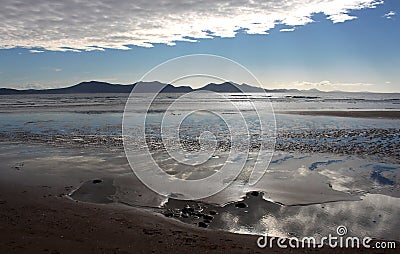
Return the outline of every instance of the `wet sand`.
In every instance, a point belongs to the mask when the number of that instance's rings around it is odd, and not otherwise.
[[[44,190],[38,187],[9,184],[2,181],[0,187],[1,208],[0,213],[0,253],[7,253],[195,253],[224,252],[228,250],[232,253],[257,252],[256,237],[239,235],[229,233],[198,229],[172,220],[167,220],[162,216],[133,208],[129,208],[119,205],[105,205],[91,204],[73,201],[64,197],[54,197],[49,190]]]
[[[364,118],[374,118],[395,119],[400,119],[400,111],[380,111],[376,110],[378,111],[280,111],[275,113],[282,114],[294,114],[301,115],[322,116],[343,117]]]
[[[256,244],[257,236],[235,234],[219,230],[225,222],[225,215],[241,216],[245,224],[251,223],[253,217],[264,215],[266,211],[271,212],[280,210],[280,205],[263,200],[260,194],[231,204],[223,208],[209,206],[202,214],[210,214],[210,209],[218,211],[208,229],[199,228],[199,221],[180,217],[168,218],[166,213],[186,207],[186,202],[170,200],[164,209],[153,207],[162,200],[150,192],[139,189],[133,191],[124,187],[123,181],[128,186],[138,186],[130,170],[126,168],[126,159],[119,155],[99,150],[92,151],[50,147],[41,145],[23,146],[7,146],[3,143],[1,156],[2,162],[0,166],[0,229],[0,253],[153,253],[262,253],[266,252],[281,253],[303,253],[311,251],[310,249],[260,249]],[[359,249],[331,249],[327,247],[321,249],[313,249],[312,251],[324,253],[382,253],[382,251]],[[149,204],[147,209],[139,209],[135,204]],[[126,192],[126,196],[114,196],[116,192],[121,194]],[[71,192],[73,197],[81,201],[76,201],[68,197]],[[245,210],[250,210],[246,216],[242,216]],[[394,250],[384,250],[388,253],[395,253]],[[124,205],[122,201],[129,202],[130,206]],[[114,175],[114,180],[109,179],[110,175]],[[324,204],[327,208],[331,209],[328,204]],[[246,205],[249,209],[242,209]],[[164,211],[164,215],[159,212]]]
[[[311,108],[307,97],[279,98],[274,104],[288,112],[278,112],[284,114],[310,115],[304,120],[294,115],[276,115],[282,119],[275,150],[300,154],[323,153],[309,158],[310,163],[295,156],[291,157],[284,153],[273,162],[273,171],[269,172],[263,187],[249,192],[242,200],[237,200],[238,192],[232,192],[232,202],[223,207],[194,201],[186,202],[162,197],[150,191],[133,176],[123,153],[121,133],[121,115],[127,98],[119,95],[105,95],[90,97],[86,95],[54,96],[35,96],[8,97],[0,111],[10,113],[3,114],[0,153],[0,253],[208,253],[398,253],[394,250],[324,248],[320,249],[278,249],[259,249],[256,244],[257,236],[230,233],[226,231],[244,233],[243,228],[247,227],[252,232],[265,232],[262,226],[259,231],[255,226],[264,223],[274,236],[299,236],[299,232],[311,237],[315,233],[334,233],[337,225],[346,225],[352,234],[363,233],[383,239],[399,239],[399,190],[397,167],[388,167],[387,162],[400,164],[398,130],[397,121],[380,119],[400,119],[400,111],[352,111],[289,111],[303,108],[297,102]],[[325,104],[317,100],[314,108],[327,109],[341,103],[343,110],[349,106],[363,108],[362,104],[350,104],[346,101],[326,100]],[[355,167],[351,160],[342,160],[336,155],[361,156],[374,160],[369,168],[363,163]],[[367,124],[343,124],[345,119],[312,116],[350,117],[351,121],[369,120]],[[398,98],[389,98],[381,108],[396,108]],[[191,212],[188,202],[195,209],[201,204],[203,211]],[[323,121],[315,125],[308,125],[311,118],[319,119],[312,123]],[[189,148],[195,144],[190,140],[183,140]],[[221,143],[221,151],[229,147],[227,143]],[[207,229],[198,227],[200,222],[207,224]],[[251,144],[256,151],[260,144],[255,142]],[[154,148],[161,144],[154,138]],[[330,168],[330,161],[337,161],[335,165]],[[382,184],[370,184],[374,179]],[[300,165],[304,170],[291,171],[287,169],[300,169]],[[283,232],[272,232],[278,227]],[[164,203],[163,209],[156,207]]]
[[[29,186],[6,182],[5,179],[0,179],[0,238],[0,253],[7,253],[228,253],[308,253],[311,249],[280,249],[276,247],[272,249],[259,249],[256,244],[257,236],[235,234],[219,231],[198,228],[178,222],[150,212],[120,205],[105,205],[76,202],[64,197],[57,197],[53,188],[44,188],[40,186]],[[396,253],[396,250],[352,249],[332,249],[325,247],[321,249],[312,249],[313,252],[326,253]]]

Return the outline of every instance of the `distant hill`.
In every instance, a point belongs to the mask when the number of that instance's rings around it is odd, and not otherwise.
[[[152,81],[154,82],[138,82],[134,84],[132,88],[129,92],[135,87],[135,92],[144,93],[150,93],[157,92],[161,90],[162,93],[187,93],[193,91],[192,87],[186,86],[176,87],[170,84],[166,84],[156,81]]]
[[[43,90],[45,91],[53,93],[130,93],[130,92],[134,86],[135,85],[130,85],[112,84],[104,82],[92,81],[88,81],[90,82],[82,82],[76,85],[69,87],[57,89],[53,89]]]
[[[170,84],[165,84],[157,81],[149,82],[139,82],[132,84],[125,85],[119,84],[113,84],[105,82],[95,81],[91,81],[87,82],[82,82],[76,85],[64,88],[48,89],[38,90],[40,89],[33,89],[21,90],[6,88],[0,88],[0,95],[29,94],[74,94],[97,93],[130,93],[134,87],[136,92],[143,93],[156,92],[161,91],[163,93],[187,93],[193,91],[211,91],[223,93],[238,93],[245,92],[243,93],[272,92],[300,92],[296,89],[277,89],[269,90],[244,84],[239,85],[232,82],[225,82],[220,84],[212,83],[208,84],[203,87],[196,89],[194,89],[189,86],[182,86],[176,87]]]
[[[41,90],[35,89],[21,90],[2,88],[0,90],[0,94],[64,94],[87,93],[130,93],[134,86],[135,85],[128,85],[112,84],[104,82],[92,81],[87,82],[82,82],[76,85],[69,87],[63,88],[49,89],[45,89]]]
[[[261,88],[255,87],[245,84],[240,85],[232,82],[226,82],[219,84],[211,83],[201,88],[196,89],[200,91],[204,90],[216,92],[237,93],[245,92],[246,93],[250,93],[265,92],[265,90]]]

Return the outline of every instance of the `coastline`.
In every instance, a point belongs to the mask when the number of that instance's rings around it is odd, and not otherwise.
[[[64,148],[60,150],[66,157],[60,160],[57,154],[53,154],[53,159],[47,160],[46,151],[57,152],[53,150],[45,150],[47,146],[39,146],[35,145],[25,151],[40,151],[40,154],[24,153],[24,159],[19,156],[21,147],[10,147],[1,154],[7,157],[1,166],[0,189],[0,227],[4,230],[0,230],[0,253],[7,253],[192,253],[262,253],[266,252],[281,253],[306,253],[310,251],[322,253],[382,253],[382,250],[359,248],[361,249],[347,249],[324,247],[320,249],[280,249],[275,242],[272,248],[261,249],[257,245],[257,240],[259,236],[229,232],[213,228],[203,229],[192,223],[181,222],[176,218],[169,218],[151,209],[145,209],[118,203],[103,202],[97,203],[72,200],[68,195],[89,179],[104,178],[105,174],[101,172],[101,168],[108,168],[103,160],[94,160],[94,157],[83,154],[86,162],[79,160],[79,156],[73,156],[77,151],[72,153]],[[257,199],[245,200],[251,208],[255,203],[262,205]],[[82,166],[80,168],[65,162],[69,158]],[[109,157],[113,162],[113,168],[120,165],[119,159]],[[396,253],[395,249],[385,249],[383,253]],[[261,203],[271,208],[267,201]],[[13,158],[9,153],[17,154]],[[141,196],[151,199],[149,195]],[[180,206],[171,205],[173,209]],[[107,181],[103,182],[108,185]]]
[[[399,190],[397,183],[398,145],[396,119],[400,119],[400,111],[298,111],[276,112],[286,125],[278,132],[273,166],[268,178],[257,190],[264,194],[237,201],[238,192],[231,191],[237,200],[219,209],[210,205],[203,213],[208,215],[211,209],[219,214],[208,222],[207,229],[200,228],[198,214],[182,217],[186,202],[166,202],[146,189],[135,179],[127,176],[132,173],[127,163],[120,134],[119,115],[107,115],[105,119],[112,119],[109,126],[97,125],[102,111],[85,111],[81,114],[62,114],[62,120],[53,115],[37,115],[29,121],[17,114],[4,117],[6,130],[0,134],[2,164],[0,168],[0,225],[2,229],[0,247],[0,253],[213,253],[306,253],[310,251],[324,253],[397,253],[392,249],[379,250],[369,249],[345,249],[325,247],[321,249],[281,249],[275,243],[274,248],[260,249],[257,244],[258,235],[246,235],[245,232],[265,232],[256,228],[255,220],[273,230],[274,225],[294,225],[274,234],[282,237],[301,236],[294,229],[307,229],[310,235],[318,232],[324,235],[335,231],[338,224],[345,225],[355,234],[366,233],[386,241],[397,238],[395,217]],[[313,116],[324,116],[314,118],[324,123],[315,126],[324,128],[306,128]],[[74,125],[69,129],[67,120],[90,119],[81,126]],[[156,206],[161,203],[165,204],[163,213],[156,211]],[[348,125],[350,121],[368,121],[372,123]],[[374,233],[381,229],[390,229],[386,235]],[[331,125],[332,119],[340,122],[340,128]],[[250,226],[250,231],[240,230],[242,225]],[[237,219],[235,226],[230,228],[228,222]],[[188,146],[195,146],[191,140],[183,140]],[[68,196],[74,189],[77,196],[73,199]],[[367,213],[358,216],[357,212],[367,209]],[[322,223],[312,222],[317,215]],[[321,223],[324,231],[316,230]],[[157,148],[159,140],[152,139]],[[307,225],[315,225],[312,231]],[[392,119],[385,122],[379,118]],[[303,124],[298,128],[299,118]],[[235,205],[244,205],[245,210]],[[257,148],[258,143],[254,141],[253,146]],[[333,117],[349,117],[339,119]]]
[[[245,236],[224,232],[220,232],[195,228],[147,211],[121,205],[104,205],[80,202],[76,202],[64,197],[57,197],[39,187],[31,186],[22,186],[15,184],[8,184],[3,181],[0,186],[1,196],[0,224],[3,229],[0,234],[0,253],[7,253],[143,253],[149,253],[153,252],[164,253],[172,252],[181,253],[224,252],[227,248],[233,253],[239,253],[245,251],[257,251],[255,236]]]
[[[24,186],[13,183],[6,183],[3,178],[0,187],[1,208],[0,213],[0,224],[3,230],[0,231],[0,252],[5,253],[144,253],[227,253],[262,253],[266,252],[281,253],[306,253],[310,251],[322,253],[382,253],[382,250],[370,249],[333,249],[326,246],[320,249],[280,249],[276,245],[271,249],[260,249],[256,243],[258,236],[237,234],[215,230],[197,228],[151,212],[122,205],[106,205],[78,202],[62,197],[57,197],[51,188],[42,188],[38,186]],[[386,249],[383,253],[396,253],[395,249]]]

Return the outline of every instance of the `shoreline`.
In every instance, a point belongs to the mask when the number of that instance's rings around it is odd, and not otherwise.
[[[277,111],[274,113],[279,114],[289,114],[296,115],[317,116],[321,116],[340,117],[361,118],[365,118],[388,119],[400,119],[400,111],[393,111],[387,110],[385,111],[381,110],[359,111],[328,111],[326,110],[322,111],[318,111],[314,110],[312,111],[300,110],[298,111]]]
[[[146,210],[118,205],[104,205],[73,201],[64,197],[49,196],[48,190],[37,187],[5,183],[1,180],[0,189],[1,208],[0,213],[0,225],[4,230],[0,231],[0,252],[5,253],[143,253],[225,253],[262,253],[266,252],[281,253],[306,253],[310,251],[325,253],[382,253],[382,251],[362,248],[358,249],[332,249],[326,246],[314,249],[279,249],[275,243],[273,248],[260,249],[256,243],[259,236],[233,233],[218,230],[202,229],[156,214]],[[386,249],[383,253],[396,253],[395,249]]]
[[[102,170],[107,169],[116,174],[124,174],[131,171],[124,167],[126,160],[116,154],[105,153],[99,156],[97,149],[94,157],[93,152],[89,152],[87,147],[83,150],[68,149],[64,146],[57,148],[44,144],[40,146],[32,146],[27,151],[36,151],[36,153],[28,152],[21,157],[22,148],[12,146],[4,150],[0,182],[0,227],[4,229],[0,235],[3,239],[0,244],[0,253],[149,253],[153,251],[161,253],[261,253],[268,252],[285,253],[317,251],[321,253],[383,253],[372,249],[345,249],[325,247],[321,249],[281,249],[275,244],[273,249],[259,249],[256,243],[259,236],[222,231],[214,228],[202,229],[192,223],[181,222],[175,218],[170,218],[147,209],[113,203],[97,204],[71,200],[65,196],[73,190],[78,190],[87,180],[104,179],[104,185],[97,183],[92,186],[108,188],[97,189],[105,193],[93,197],[104,203],[103,195],[109,196],[110,190],[107,186],[109,174]],[[261,196],[257,195],[258,199],[252,198],[244,201],[250,206],[265,212],[274,207],[267,202],[259,202]],[[168,206],[173,209],[185,207],[183,202]],[[151,196],[140,192],[140,199],[148,200]],[[231,203],[231,211],[241,212]],[[51,152],[54,158],[50,161],[46,151]],[[397,253],[393,250],[383,250],[388,253]],[[136,192],[131,192],[130,197],[134,198]]]
[[[167,219],[160,215],[139,209],[117,205],[103,205],[72,201],[68,199],[45,196],[43,192],[29,188],[29,190],[21,186],[13,186],[8,188],[2,183],[0,187],[1,191],[1,206],[0,217],[1,227],[9,230],[1,230],[0,252],[5,253],[136,253],[150,253],[156,251],[163,253],[171,251],[177,253],[200,252],[227,248],[232,249],[234,253],[239,253],[244,250],[256,250],[255,240],[229,233],[198,229]],[[24,191],[17,193],[16,189]],[[18,224],[14,219],[18,217]],[[238,242],[230,246],[231,242]],[[206,244],[198,244],[202,241]],[[214,238],[209,237],[210,233]]]

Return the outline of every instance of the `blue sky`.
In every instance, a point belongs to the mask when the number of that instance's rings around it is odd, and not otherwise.
[[[75,24],[66,17],[59,18],[57,11],[38,6],[31,19],[19,22],[20,12],[34,13],[28,6],[14,6],[10,0],[9,7],[18,12],[13,23],[0,22],[0,38],[6,38],[0,46],[0,86],[15,88],[38,88],[61,87],[72,85],[82,81],[95,80],[126,84],[136,82],[151,68],[169,59],[188,54],[214,54],[232,59],[248,68],[261,82],[265,88],[288,88],[355,91],[400,92],[400,2],[396,0],[388,0],[383,3],[370,0],[364,0],[370,4],[375,2],[374,9],[369,6],[340,8],[331,14],[328,7],[315,7],[320,1],[307,1],[307,8],[312,14],[299,14],[283,4],[281,13],[295,17],[279,22],[263,22],[277,16],[268,10],[258,16],[238,15],[236,10],[240,9],[242,13],[257,7],[239,3],[224,13],[209,13],[211,18],[217,17],[218,25],[208,23],[201,19],[196,24],[205,24],[198,28],[193,24],[186,31],[184,26],[180,35],[183,39],[196,40],[196,42],[178,41],[172,46],[177,31],[161,24],[159,19],[148,34],[145,30],[149,25],[137,27],[135,22],[143,24],[140,20],[125,20],[121,26],[127,28],[112,37],[106,38],[102,35],[114,31],[106,23],[100,27],[94,27],[89,32],[83,29],[83,25],[90,27],[90,22],[100,23],[93,20],[83,20]],[[188,4],[180,9],[183,14],[190,10],[197,14],[203,11]],[[132,25],[141,36],[134,37],[126,31],[130,31]],[[230,22],[236,18],[229,18],[229,14],[239,16],[237,23],[231,27]],[[171,17],[171,28],[183,21]],[[0,11],[0,20],[13,18]],[[48,13],[53,15],[43,19],[35,18]],[[133,43],[125,47],[125,39]],[[152,13],[143,12],[143,18]],[[55,26],[57,22],[69,24]],[[207,26],[211,27],[208,32],[203,29]],[[246,10],[241,10],[241,5],[246,6]],[[95,28],[99,32],[91,34]],[[190,84],[197,87],[203,84]],[[258,24],[257,18],[263,21]],[[295,31],[280,31],[284,29],[291,30]],[[31,28],[26,24],[33,24]],[[163,20],[168,18],[167,13]],[[101,12],[101,7],[96,13]]]

